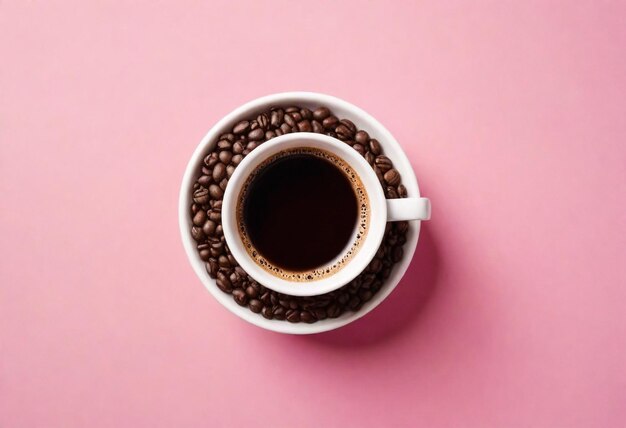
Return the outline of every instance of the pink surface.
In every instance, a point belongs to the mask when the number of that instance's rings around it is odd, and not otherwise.
[[[0,2],[0,254],[0,427],[186,427],[227,426],[622,427],[626,425],[626,71],[625,2],[386,2],[190,2],[184,7],[151,2],[122,6],[104,2],[5,2]],[[311,90],[337,95],[364,108],[384,123],[404,146],[416,170],[423,192],[433,200],[433,220],[425,226],[412,268],[394,294],[374,312],[345,329],[313,337],[288,337],[264,331],[243,322],[218,305],[195,277],[185,257],[177,230],[177,191],[188,157],[208,128],[230,109],[257,96],[285,90]]]

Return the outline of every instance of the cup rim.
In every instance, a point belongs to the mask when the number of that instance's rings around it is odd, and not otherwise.
[[[190,157],[183,175],[178,200],[178,210],[179,230],[183,246],[189,262],[196,275],[207,290],[223,307],[243,320],[264,329],[279,333],[300,335],[321,333],[339,328],[358,320],[380,305],[397,286],[411,263],[418,242],[421,225],[421,221],[412,221],[404,248],[404,258],[395,265],[383,288],[357,312],[346,312],[337,318],[327,319],[311,324],[269,320],[237,304],[230,295],[221,291],[206,271],[205,264],[199,257],[195,243],[190,235],[191,220],[188,215],[192,197],[191,190],[196,174],[205,154],[220,134],[225,132],[237,122],[271,106],[293,104],[306,106],[325,105],[339,115],[339,111],[345,111],[345,116],[357,124],[361,122],[370,135],[382,142],[385,152],[393,161],[395,166],[401,173],[410,197],[420,197],[419,187],[412,167],[401,146],[386,127],[364,110],[346,101],[330,95],[313,92],[296,91],[275,93],[250,100],[231,111],[215,123],[203,137]]]
[[[222,222],[225,238],[233,256],[243,269],[258,282],[268,288],[281,293],[296,296],[313,296],[328,293],[344,286],[364,271],[375,255],[383,239],[385,226],[387,219],[387,207],[384,194],[373,169],[361,155],[343,142],[327,135],[305,132],[297,132],[276,137],[258,147],[242,160],[230,178],[224,195],[222,209]],[[347,162],[360,177],[370,200],[370,221],[369,228],[360,248],[347,265],[331,276],[310,282],[297,282],[279,278],[265,271],[252,260],[245,249],[237,231],[236,205],[242,186],[253,169],[271,155],[296,147],[313,147],[329,151]]]

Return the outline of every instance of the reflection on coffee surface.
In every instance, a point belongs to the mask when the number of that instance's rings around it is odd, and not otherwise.
[[[248,252],[260,266],[277,276],[290,280],[305,281],[323,278],[336,272],[357,252],[367,230],[369,221],[369,209],[367,197],[360,179],[349,165],[335,155],[322,150],[304,147],[282,151],[266,160],[250,175],[239,196],[237,218],[244,245]]]

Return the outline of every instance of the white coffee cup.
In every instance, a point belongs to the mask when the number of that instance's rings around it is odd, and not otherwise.
[[[400,174],[409,198],[419,198],[421,194],[413,169],[401,146],[388,129],[371,115],[353,104],[333,96],[311,92],[285,92],[263,96],[240,105],[217,121],[200,141],[190,158],[183,175],[178,202],[178,213],[179,229],[184,250],[195,274],[211,295],[226,309],[245,321],[259,327],[279,333],[292,334],[313,334],[333,330],[351,323],[364,316],[381,304],[393,291],[400,282],[409,267],[418,243],[421,227],[421,220],[410,221],[403,250],[403,258],[394,265],[382,288],[356,312],[346,311],[336,318],[327,318],[311,324],[303,323],[294,323],[273,319],[267,319],[236,303],[231,295],[223,292],[217,287],[215,279],[211,278],[207,272],[205,263],[199,256],[196,243],[191,236],[190,231],[192,225],[190,210],[192,202],[193,185],[203,164],[203,159],[215,146],[220,135],[229,132],[237,122],[251,118],[275,106],[287,107],[293,105],[314,109],[320,106],[327,106],[337,117],[350,119],[360,129],[366,130],[372,138],[376,138],[380,143],[386,156],[390,158]]]
[[[385,199],[382,187],[373,169],[363,157],[349,145],[339,140],[323,134],[300,132],[277,137],[261,145],[246,156],[234,171],[226,188],[222,206],[222,224],[225,238],[232,254],[241,267],[255,280],[266,287],[281,293],[297,296],[312,296],[327,293],[344,286],[361,273],[373,259],[383,239],[385,227],[388,221],[425,220],[430,219],[430,201],[426,198]],[[363,231],[354,226],[353,237],[346,246],[328,265],[342,266],[336,272],[318,279],[304,280],[287,279],[271,270],[263,267],[246,249],[246,244],[241,232],[245,227],[238,222],[237,206],[246,196],[242,190],[250,175],[269,159],[282,152],[303,148],[319,150],[330,153],[349,165],[359,178],[368,200],[369,216],[368,228]],[[352,245],[357,234],[359,235],[359,246]],[[342,261],[350,250],[351,257]],[[249,209],[254,213],[254,205]]]

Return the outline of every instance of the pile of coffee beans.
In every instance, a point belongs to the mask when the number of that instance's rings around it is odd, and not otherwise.
[[[347,285],[335,291],[320,296],[300,297],[278,293],[259,284],[240,267],[232,255],[226,243],[221,222],[222,199],[229,179],[242,159],[261,144],[280,135],[296,132],[316,132],[336,138],[349,145],[363,156],[373,168],[383,188],[387,198],[403,198],[407,196],[407,191],[391,160],[383,154],[381,144],[364,130],[359,130],[349,119],[339,119],[327,108],[322,106],[312,110],[295,106],[285,107],[275,107],[252,118],[235,123],[231,131],[220,136],[212,151],[206,155],[193,188],[193,203],[190,208],[193,226],[191,232],[201,259],[206,262],[207,271],[222,291],[232,295],[236,303],[268,319],[285,320],[294,323],[300,322],[311,323],[328,318],[336,318],[346,311],[357,311],[379,291],[390,274],[393,265],[402,259],[404,245],[409,224],[405,222],[387,223],[383,241],[374,258],[365,270]]]

